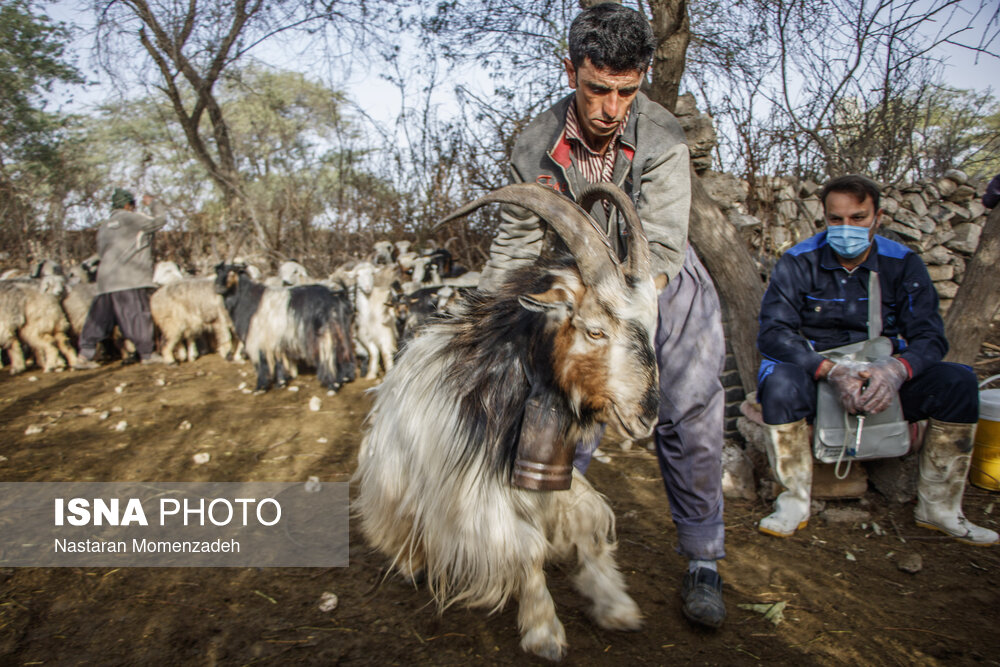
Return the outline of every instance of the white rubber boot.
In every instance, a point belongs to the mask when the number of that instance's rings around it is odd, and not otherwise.
[[[775,499],[775,512],[759,521],[758,528],[761,533],[779,537],[788,537],[807,525],[810,514],[812,471],[812,454],[810,445],[809,428],[806,419],[791,423],[766,426],[768,437],[766,441],[768,458],[776,479],[786,489]]]
[[[970,462],[970,454],[976,425],[944,422],[930,419],[919,461],[918,502],[915,512],[915,519],[918,526],[942,532],[961,542],[978,546],[991,546],[997,544],[1000,537],[995,531],[975,525],[964,517],[961,504]]]

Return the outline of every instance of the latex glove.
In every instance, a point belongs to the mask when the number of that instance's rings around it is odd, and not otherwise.
[[[848,413],[853,414],[859,412],[862,398],[862,387],[869,376],[866,374],[870,365],[866,362],[840,361],[827,374],[826,379],[835,390],[840,404]]]
[[[899,390],[904,381],[908,378],[908,372],[904,364],[894,357],[873,362],[867,370],[862,372],[862,375],[868,374],[869,383],[862,396],[859,407],[869,414],[876,414],[883,411],[889,407],[893,397]]]

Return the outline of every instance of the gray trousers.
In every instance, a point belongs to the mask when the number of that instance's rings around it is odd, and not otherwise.
[[[654,433],[656,451],[673,518],[678,534],[678,551],[690,559],[713,560],[725,557],[721,459],[724,425],[724,391],[720,380],[725,358],[725,345],[719,300],[713,282],[693,250],[689,246],[680,272],[659,295],[658,310],[659,318],[655,340],[661,390],[658,423]],[[579,444],[574,465],[584,473],[598,442]]]
[[[97,345],[110,336],[116,323],[120,328],[123,336],[132,341],[140,358],[147,359],[154,351],[154,329],[150,309],[148,288],[137,288],[100,294],[93,300],[80,335],[79,344],[80,355],[91,360],[95,357]]]

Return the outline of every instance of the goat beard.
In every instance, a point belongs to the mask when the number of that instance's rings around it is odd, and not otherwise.
[[[617,425],[627,437],[634,440],[636,439],[640,439],[646,436],[647,434],[638,433],[629,427],[619,411],[618,406],[612,403],[611,406],[611,412],[617,421]]]

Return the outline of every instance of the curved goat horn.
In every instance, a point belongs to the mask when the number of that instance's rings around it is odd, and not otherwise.
[[[438,225],[463,216],[489,203],[505,203],[519,206],[533,212],[552,226],[565,243],[575,259],[585,285],[592,286],[598,284],[612,266],[617,274],[619,262],[606,235],[589,215],[574,202],[550,188],[534,183],[519,183],[503,187],[461,207],[440,221]]]
[[[601,182],[589,185],[581,194],[578,204],[588,212],[597,200],[607,201],[616,207],[623,218],[626,226],[627,259],[623,271],[626,277],[631,280],[644,279],[651,275],[652,267],[651,254],[647,238],[634,205],[626,193],[620,187],[608,182]]]

